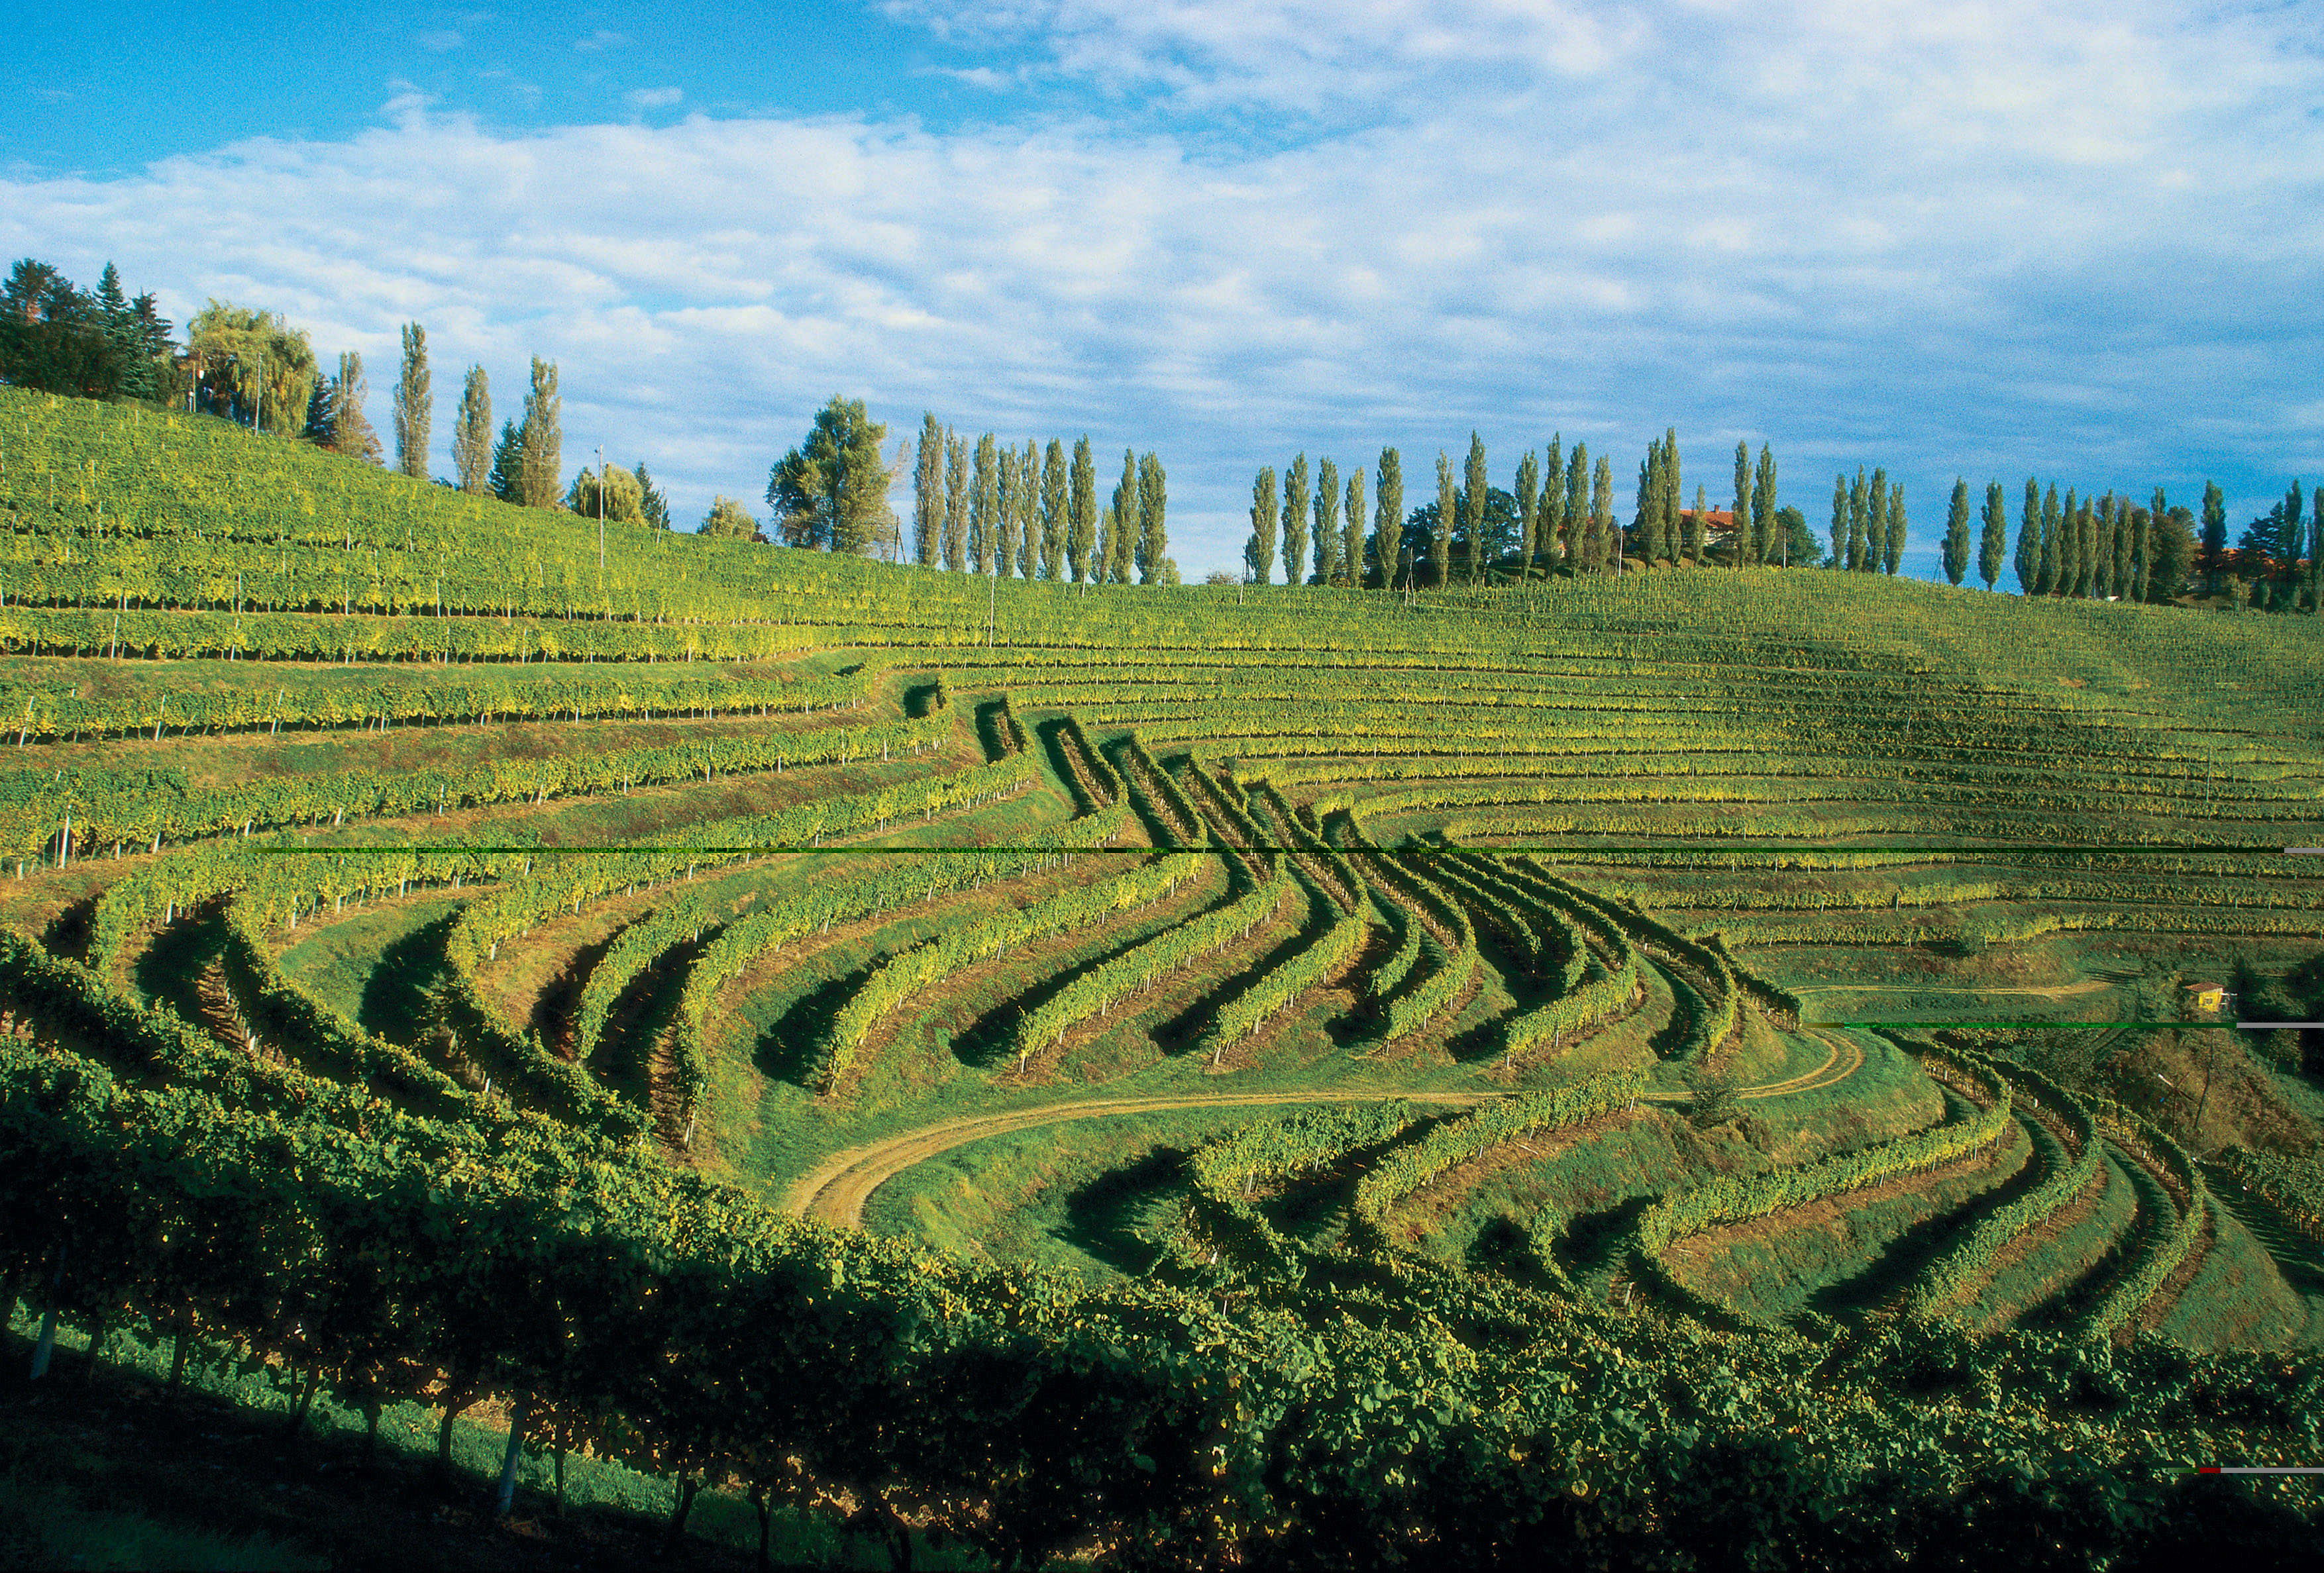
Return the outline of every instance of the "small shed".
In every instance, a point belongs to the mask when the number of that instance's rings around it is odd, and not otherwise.
[[[2223,983],[2209,981],[2190,981],[2183,986],[2191,1007],[2206,1012],[2217,1012],[2223,1008],[2226,990]]]

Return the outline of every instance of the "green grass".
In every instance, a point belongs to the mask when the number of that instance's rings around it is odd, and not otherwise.
[[[2105,1273],[2110,1252],[2126,1239],[2136,1215],[2138,1191],[2121,1160],[2110,1149],[2102,1159],[2095,1205],[2085,1207],[2071,1203],[2035,1234],[2043,1237],[2034,1247],[2018,1252],[1960,1312],[1963,1324],[1990,1330],[2019,1320],[2056,1320],[2080,1291],[2092,1287]]]

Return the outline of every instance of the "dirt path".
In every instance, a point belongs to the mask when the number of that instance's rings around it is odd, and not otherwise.
[[[1969,985],[1950,985],[1939,982],[1884,985],[1831,984],[1794,987],[1791,991],[1799,997],[1825,992],[1866,993],[1942,993],[2026,996],[2054,999],[2080,996],[2116,987],[2115,980],[2105,979],[2084,979],[2073,983],[2050,986],[1990,987]]]
[[[1407,1099],[1411,1102],[1460,1108],[1506,1095],[1481,1090],[1475,1091],[1416,1091],[1230,1093],[1091,1099],[988,1115],[962,1117],[833,1154],[790,1186],[782,1199],[784,1210],[834,1225],[861,1227],[865,1203],[881,1185],[907,1169],[957,1147],[997,1135],[1063,1121],[1200,1108],[1255,1107]],[[1796,1078],[1741,1090],[1742,1098],[1764,1098],[1831,1086],[1863,1066],[1863,1052],[1849,1041],[1819,1035],[1832,1050],[1824,1064]]]

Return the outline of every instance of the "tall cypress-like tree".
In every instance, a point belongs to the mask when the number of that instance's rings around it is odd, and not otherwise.
[[[1070,508],[1068,472],[1065,450],[1060,439],[1052,438],[1045,449],[1040,495],[1041,576],[1045,581],[1056,581],[1067,572]]]
[[[1957,587],[1961,584],[1969,566],[1970,544],[1969,489],[1965,478],[1958,476],[1950,501],[1946,532],[1941,547],[1941,564],[1949,583]]]
[[[1436,584],[1443,586],[1450,584],[1450,540],[1452,527],[1457,510],[1457,499],[1452,467],[1447,453],[1440,449],[1437,469],[1438,488],[1436,521],[1431,541],[1431,563]]]
[[[2060,576],[2060,543],[2061,518],[2056,484],[2052,482],[2044,494],[2040,513],[2041,544],[2036,593],[2046,595],[2056,593]]]
[[[945,511],[944,487],[945,434],[932,411],[924,413],[924,422],[918,437],[914,474],[915,487],[914,526],[915,560],[923,566],[934,566],[938,560],[943,538]]]
[[[1464,483],[1461,496],[1461,528],[1468,542],[1468,579],[1472,584],[1483,582],[1488,557],[1485,525],[1489,487],[1485,448],[1479,435],[1472,430],[1471,443],[1464,466]]]
[[[1530,577],[1538,548],[1540,471],[1538,457],[1529,448],[1519,463],[1516,472],[1514,499],[1518,517],[1519,548],[1523,556],[1521,576]]]
[[[1381,568],[1383,588],[1394,588],[1400,566],[1400,550],[1405,520],[1399,450],[1384,446],[1378,462],[1375,492],[1377,505],[1373,520],[1375,553]]]
[[[1263,585],[1268,582],[1276,561],[1278,522],[1277,474],[1271,466],[1259,469],[1253,483],[1251,514],[1252,529],[1245,549],[1245,559],[1253,583]]]
[[[1682,463],[1674,427],[1666,429],[1663,444],[1663,483],[1658,515],[1661,535],[1660,550],[1663,559],[1676,562],[1681,556],[1680,519],[1683,507]]]
[[[2130,516],[2131,509],[2127,496],[2114,500],[2113,558],[2108,582],[2108,594],[2128,601],[2133,543]]]
[[[998,447],[996,437],[989,431],[979,437],[973,452],[968,538],[968,557],[972,571],[982,575],[991,573],[997,541],[999,502]]]
[[[2324,484],[2314,489],[2311,503],[2309,539],[2309,584],[2310,610],[2324,615]]]
[[[561,467],[561,404],[557,364],[533,356],[523,421],[524,499],[528,506],[548,509],[558,508],[562,499]]]
[[[1707,485],[1699,483],[1692,513],[1686,518],[1683,546],[1686,557],[1699,566],[1704,561],[1704,547],[1707,536]]]
[[[1850,515],[1849,499],[1850,492],[1847,478],[1842,473],[1836,475],[1831,529],[1831,566],[1836,568],[1845,568],[1849,519]]]
[[[2223,492],[2213,483],[2206,481],[2201,507],[2201,525],[2200,546],[2202,565],[2207,570],[2217,571],[2226,549],[2227,521]]]
[[[1077,439],[1071,455],[1068,529],[1068,549],[1074,582],[1083,582],[1085,572],[1092,580],[1102,575],[1103,565],[1093,561],[1097,520],[1093,451],[1089,438],[1085,433]]]
[[[2083,543],[2086,533],[2082,523],[2084,505],[2075,489],[2069,487],[2061,511],[2059,539],[2059,560],[2056,593],[2068,597],[2079,597],[2087,593],[2083,580]]]
[[[1902,483],[1889,488],[1886,516],[1885,538],[1881,558],[1883,572],[1891,576],[1897,575],[1906,538],[1907,525]]]
[[[1533,548],[1545,571],[1556,568],[1563,555],[1563,540],[1567,520],[1563,446],[1561,433],[1554,436],[1547,452],[1539,508],[1537,538]]]
[[[1633,527],[1644,556],[1652,561],[1660,535],[1658,514],[1663,492],[1662,475],[1662,446],[1659,439],[1650,439],[1649,450],[1639,469]]]
[[[1621,569],[1625,545],[1614,511],[1614,484],[1609,457],[1601,455],[1596,461],[1592,483],[1591,529],[1600,545],[1599,566],[1603,568],[1610,567],[1618,575]]]
[[[1341,541],[1339,528],[1340,481],[1335,462],[1327,457],[1318,460],[1313,504],[1314,566],[1319,582],[1327,585],[1334,582],[1340,572],[1338,558]]]
[[[969,445],[947,426],[945,435],[945,514],[942,545],[944,560],[948,572],[965,573],[968,563],[968,528],[972,492],[969,476]]]
[[[1018,545],[1016,528],[1018,498],[1024,483],[1019,472],[1016,447],[1012,442],[998,445],[998,475],[994,567],[998,577],[1008,578],[1013,574]]]
[[[1360,588],[1367,583],[1363,555],[1366,532],[1366,497],[1364,471],[1360,465],[1351,472],[1346,482],[1342,522],[1342,559],[1349,584]]]
[[[1301,583],[1304,576],[1308,529],[1309,471],[1306,457],[1302,452],[1284,472],[1281,518],[1281,541],[1285,583],[1296,585]]]
[[[1044,481],[1041,449],[1036,440],[1028,437],[1018,458],[1020,483],[1017,499],[1014,531],[1018,541],[1018,568],[1019,577],[1030,583],[1036,578],[1042,545],[1039,501]]]
[[[2036,478],[2029,477],[2025,484],[2019,537],[2014,562],[2014,570],[2020,584],[2021,595],[2039,594],[2042,528],[2039,483]]]
[[[1574,569],[1595,567],[1588,539],[1591,472],[1587,442],[1577,441],[1567,465],[1564,501],[1564,561]]]
[[[1142,529],[1136,455],[1125,447],[1123,473],[1118,485],[1117,521],[1109,566],[1111,583],[1131,584]]]
[[[1140,458],[1139,465],[1139,528],[1138,563],[1140,583],[1149,584],[1162,582],[1167,560],[1167,475],[1157,455],[1149,451]]]
[[[1754,565],[1757,560],[1754,554],[1755,543],[1750,525],[1753,466],[1747,442],[1738,441],[1734,460],[1734,492],[1731,541],[1734,565],[1738,566]],[[1840,535],[1835,530],[1835,553],[1840,549]]]
[[[490,489],[493,440],[491,399],[487,374],[480,365],[472,365],[466,373],[453,441],[455,466],[461,492],[479,496]]]
[[[401,328],[402,361],[393,402],[398,467],[406,475],[425,481],[428,477],[428,460],[432,431],[432,395],[423,327],[413,321]]]
[[[1866,537],[1868,505],[1868,496],[1864,471],[1860,465],[1858,474],[1850,485],[1849,495],[1849,527],[1846,557],[1846,568],[1851,572],[1862,572],[1866,564]]]
[[[1875,467],[1868,495],[1866,522],[1867,537],[1862,567],[1865,572],[1878,572],[1885,537],[1886,501],[1888,484],[1885,467]]]
[[[1979,545],[1978,569],[1979,576],[1988,593],[1996,588],[2002,566],[2007,544],[2006,493],[1998,480],[1988,483],[1982,516],[1982,530]]]
[[[2149,600],[2154,564],[2155,531],[2168,517],[2168,506],[2164,489],[2158,486],[2153,492],[2149,506],[2144,516],[2135,516],[2133,521],[2133,563],[2130,598],[2140,603]]]
[[[1775,542],[1777,499],[1777,471],[1770,446],[1763,443],[1755,472],[1752,489],[1750,529],[1753,560],[1763,565],[1776,557]]]

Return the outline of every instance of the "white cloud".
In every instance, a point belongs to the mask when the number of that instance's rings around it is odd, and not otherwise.
[[[512,401],[530,353],[562,362],[569,448],[646,457],[695,516],[716,492],[755,498],[768,465],[833,391],[862,396],[899,431],[929,408],[957,426],[1154,447],[1171,467],[1176,552],[1189,572],[1236,561],[1250,470],[1303,448],[1360,463],[1398,443],[1410,476],[1480,429],[1499,472],[1555,429],[1633,465],[1647,437],[1675,423],[1692,474],[1717,492],[1734,442],[1773,440],[1790,500],[1816,520],[1833,468],[1880,463],[1909,482],[1917,540],[1932,541],[1954,474],[2182,491],[2207,471],[2261,501],[2291,472],[2324,473],[2310,368],[2324,360],[2324,240],[2305,219],[2324,194],[2319,65],[2248,16],[2193,23],[2127,0],[2099,9],[1840,4],[1597,10],[1491,0],[1342,5],[1067,1],[1019,13],[922,13],[955,36],[998,24],[1044,41],[1048,68],[1160,95],[1156,115],[1038,121],[948,134],[839,117],[576,127],[520,135],[400,106],[392,125],[342,143],[252,143],[122,179],[0,182],[0,244],[93,275],[107,256],[180,317],[212,293],[285,308],[324,348],[393,358],[397,323],[425,321],[443,382],[479,359]],[[1296,132],[1238,152],[1221,126]]]
[[[460,48],[465,41],[462,33],[450,29],[438,29],[423,32],[418,35],[417,41],[422,48],[433,52],[443,53]]]
[[[632,41],[629,36],[612,30],[599,29],[575,42],[574,49],[586,52],[600,51],[627,45]]]
[[[674,86],[654,88],[632,90],[626,96],[626,99],[633,107],[643,109],[669,106],[679,103],[685,96],[683,90]]]

